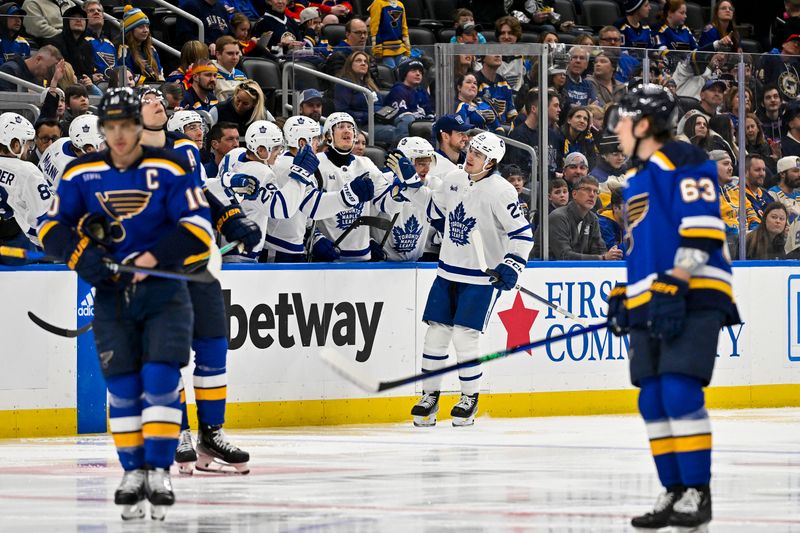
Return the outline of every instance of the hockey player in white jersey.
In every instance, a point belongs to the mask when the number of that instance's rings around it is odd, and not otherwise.
[[[305,262],[307,258],[304,240],[309,219],[314,220],[333,216],[337,213],[351,209],[372,199],[374,195],[374,185],[368,176],[360,176],[356,179],[350,180],[341,187],[328,187],[323,173],[322,162],[327,160],[323,154],[319,154],[319,167],[308,176],[307,194],[300,205],[300,210],[285,221],[273,216],[268,222],[265,248],[268,252],[268,260],[278,262]],[[319,124],[313,119],[303,116],[295,116],[287,119],[283,130],[288,150],[277,159],[273,167],[277,180],[277,187],[284,187],[296,165],[293,160],[307,145],[314,151],[318,151],[321,131]],[[327,259],[323,256],[334,252],[329,240],[319,239],[311,250],[317,259]],[[336,112],[327,120],[335,119]],[[330,248],[323,248],[327,244]]]
[[[0,115],[0,226],[2,233],[0,244],[32,250],[41,246],[35,230],[46,213],[52,200],[52,191],[43,175],[37,167],[23,159],[28,152],[35,135],[35,130],[29,121],[17,113],[7,112]],[[28,261],[6,257],[0,257],[0,264],[9,265],[20,265]]]
[[[168,131],[180,133],[185,135],[194,142],[199,149],[203,147],[203,143],[206,130],[206,124],[200,114],[195,111],[189,110],[178,110],[168,119],[167,126]]]
[[[459,362],[479,356],[479,336],[484,329],[500,291],[514,288],[533,245],[532,231],[520,208],[516,191],[496,170],[505,153],[505,142],[493,133],[483,132],[474,137],[469,145],[463,170],[458,169],[445,176],[443,187],[435,192],[415,181],[413,165],[406,159],[401,158],[392,170],[404,179],[407,188],[404,192],[415,204],[424,207],[432,223],[442,231],[443,239],[437,276],[431,288],[422,319],[429,325],[423,345],[422,370],[432,371],[446,365],[448,347],[452,339]],[[454,426],[472,425],[477,411],[481,366],[475,365],[459,370],[462,396],[451,412]],[[416,426],[430,426],[435,424],[441,383],[441,375],[423,382],[423,396],[411,411]],[[481,270],[472,233],[480,229],[485,247],[483,251],[488,265],[495,265],[496,279]]]
[[[431,239],[437,232],[430,224],[423,207],[410,202],[405,202],[401,206],[396,220],[383,247],[379,244],[384,237],[383,230],[371,228],[371,243],[373,260],[379,259],[385,259],[389,261],[417,261],[428,248]],[[397,150],[413,164],[417,175],[425,186],[435,191],[441,187],[442,180],[431,174],[435,167],[433,146],[422,137],[405,137],[398,143]],[[389,215],[381,213],[379,217],[391,219]],[[384,257],[376,257],[383,253]]]
[[[314,257],[322,260],[369,261],[371,257],[370,234],[368,225],[353,229],[335,250],[333,244],[359,217],[368,215],[375,216],[379,213],[393,214],[399,211],[403,202],[390,196],[390,182],[369,158],[352,154],[356,138],[356,123],[350,114],[342,112],[330,114],[325,124],[324,135],[329,150],[320,155],[320,170],[324,182],[323,186],[327,191],[344,190],[348,184],[359,178],[367,178],[373,181],[376,197],[369,203],[359,203],[337,213],[332,217],[321,220],[317,227],[317,233],[314,237]],[[334,250],[326,257],[319,251]]]
[[[39,167],[51,186],[55,190],[66,167],[70,162],[84,154],[98,151],[104,148],[105,144],[103,136],[99,132],[97,115],[85,114],[77,117],[71,122],[69,130],[69,137],[64,137],[52,143],[45,151],[39,161]]]

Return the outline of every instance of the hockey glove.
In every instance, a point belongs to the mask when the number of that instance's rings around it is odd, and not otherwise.
[[[245,199],[252,200],[256,198],[259,187],[258,181],[254,177],[243,174],[236,174],[230,178],[230,185],[233,192],[242,195]]]
[[[366,172],[352,180],[343,187],[340,192],[343,200],[348,207],[354,207],[360,203],[366,202],[370,200],[374,197],[374,185],[372,181],[369,177],[369,173]]]
[[[612,331],[613,334],[620,337],[626,335],[629,331],[629,318],[627,309],[625,304],[626,300],[626,283],[617,283],[609,294],[608,304],[607,319],[608,328]]]
[[[326,238],[322,237],[315,242],[312,248],[312,255],[315,260],[325,262],[330,262],[339,259],[340,253],[336,247],[334,246],[332,241]]]
[[[525,261],[518,256],[511,254],[506,254],[502,263],[498,264],[496,268],[491,272],[493,276],[491,284],[500,290],[510,290],[516,287],[519,275],[522,271],[525,265]]]
[[[239,241],[241,242],[246,251],[251,251],[262,242],[263,236],[260,229],[256,223],[245,216],[238,205],[230,205],[218,220],[216,226],[217,231],[223,235],[228,242]]]
[[[650,288],[652,296],[649,306],[649,325],[652,336],[658,339],[670,341],[680,335],[684,327],[686,312],[686,296],[689,283],[662,272],[652,284]]]
[[[390,153],[387,158],[386,163],[387,168],[397,177],[403,180],[404,184],[409,188],[418,188],[422,186],[422,182],[418,175],[412,162],[399,151],[395,150]]]
[[[381,244],[374,240],[370,240],[371,261],[374,262],[383,261],[387,259],[387,256]]]
[[[91,213],[87,213],[80,218],[77,224],[76,229],[80,237],[87,237],[94,244],[101,247],[109,247],[116,243],[121,242],[124,238],[125,232],[120,222],[115,220],[110,220],[105,214]]]
[[[96,286],[110,279],[113,274],[108,265],[114,262],[114,258],[106,251],[102,248],[96,245],[92,244],[88,237],[82,237],[73,251],[70,255],[67,261],[67,266],[74,271],[82,278],[91,285]]]
[[[312,178],[319,165],[319,161],[310,145],[306,143],[297,153],[294,158],[288,174],[290,178],[297,180],[306,185],[313,185]]]

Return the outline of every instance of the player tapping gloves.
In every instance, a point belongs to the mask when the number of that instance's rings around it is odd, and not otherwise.
[[[178,442],[181,420],[179,386],[180,368],[188,363],[192,338],[192,310],[189,292],[185,282],[142,275],[124,276],[113,275],[107,263],[131,261],[138,266],[174,269],[210,252],[213,236],[208,205],[201,189],[192,174],[190,162],[176,152],[142,146],[141,102],[130,88],[108,89],[98,107],[98,122],[109,149],[86,155],[67,166],[39,235],[47,253],[60,258],[96,289],[93,324],[97,354],[109,393],[109,423],[124,475],[114,497],[125,519],[143,518],[145,497],[151,505],[151,518],[162,519],[175,500],[169,472]]]
[[[395,182],[393,194],[407,197],[417,205],[423,207],[432,223],[443,235],[437,276],[430,290],[422,319],[429,325],[423,345],[422,372],[435,370],[446,365],[448,345],[453,342],[459,362],[479,356],[479,335],[484,330],[500,291],[513,289],[524,267],[533,245],[531,226],[522,214],[515,189],[498,173],[497,168],[505,153],[505,142],[494,133],[484,132],[475,136],[469,144],[465,164],[443,177],[442,187],[437,192],[422,186],[410,161],[404,157],[390,157],[389,165],[400,180]],[[473,425],[478,403],[481,367],[476,365],[460,369],[461,398],[451,411],[454,426]],[[423,395],[411,411],[416,426],[435,426],[442,376],[423,381]],[[494,280],[482,271],[471,235],[476,229],[482,233],[487,262],[495,266],[497,276]]]
[[[43,175],[35,165],[24,160],[35,134],[34,129],[29,121],[17,113],[7,112],[0,115],[0,167],[3,177],[0,181],[0,223],[3,235],[0,239],[0,245],[23,248],[29,250],[35,250],[40,243],[36,233],[39,218],[45,215],[52,199],[51,189]],[[11,265],[25,264],[28,260],[0,257],[0,264]]]
[[[653,510],[632,520],[633,527],[658,529],[666,526],[703,527],[712,519],[710,483],[711,471],[711,425],[705,408],[703,388],[710,382],[717,351],[718,334],[722,326],[739,323],[731,286],[731,267],[726,248],[725,225],[721,219],[716,166],[699,147],[673,140],[673,130],[678,107],[671,93],[659,85],[639,85],[623,97],[617,110],[609,116],[608,129],[618,135],[623,151],[639,163],[630,172],[624,193],[627,248],[627,284],[618,284],[609,295],[608,326],[618,335],[630,333],[630,371],[632,383],[640,389],[638,407],[644,419],[659,479],[665,490],[658,498]]]
[[[211,283],[188,282],[188,289],[194,318],[191,345],[194,355],[193,387],[196,401],[199,431],[197,448],[195,452],[189,425],[183,379],[179,383],[180,407],[182,414],[180,440],[174,456],[181,473],[191,474],[195,465],[198,470],[248,473],[249,454],[230,443],[225,436],[223,429],[225,418],[227,390],[227,324],[221,284],[218,280]],[[189,172],[200,194],[198,200],[210,206],[211,219],[216,229],[228,238],[241,241],[247,250],[260,245],[263,236],[256,224],[245,217],[238,205],[227,205],[205,188],[204,170],[200,162],[200,154],[194,140],[187,139],[183,132],[189,126],[202,122],[200,115],[192,110],[176,113],[168,122],[163,95],[157,89],[147,88],[141,94],[141,113],[144,129],[141,140],[142,145],[170,150],[185,157],[189,164]],[[165,125],[173,131],[165,131]]]
[[[57,140],[50,145],[41,156],[39,163],[39,167],[52,187],[56,190],[67,164],[84,154],[95,152],[104,148],[104,140],[98,129],[98,119],[96,115],[87,114],[78,116],[70,123],[69,136]]]

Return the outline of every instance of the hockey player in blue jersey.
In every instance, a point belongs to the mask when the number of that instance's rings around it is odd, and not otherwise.
[[[94,331],[97,352],[109,394],[109,424],[125,475],[115,494],[115,503],[123,507],[123,519],[143,518],[143,499],[149,499],[152,518],[162,520],[175,499],[168,473],[177,447],[181,418],[179,391],[180,367],[188,363],[192,335],[191,302],[185,282],[136,274],[132,277],[115,275],[107,263],[129,262],[138,266],[174,269],[207,256],[214,241],[208,206],[202,192],[188,170],[189,162],[175,153],[143,146],[139,97],[129,88],[109,89],[98,106],[99,124],[106,137],[108,150],[85,155],[67,166],[39,236],[47,253],[61,259],[96,289]]]
[[[700,527],[711,521],[711,426],[705,407],[703,388],[710,382],[715,361],[719,332],[723,325],[739,322],[731,286],[731,267],[726,248],[725,225],[721,219],[716,165],[697,146],[672,140],[674,123],[678,110],[672,93],[658,85],[649,84],[634,87],[621,101],[617,112],[609,116],[608,127],[618,135],[624,152],[641,163],[629,172],[624,195],[625,236],[627,248],[627,285],[617,285],[609,296],[608,324],[618,336],[630,332],[630,371],[632,383],[640,389],[638,403],[647,431],[660,482],[666,490],[659,497],[653,510],[632,520],[633,527],[658,529],[665,526]]]
[[[191,474],[194,467],[201,471],[249,473],[249,454],[227,441],[222,428],[225,416],[226,398],[227,334],[227,323],[221,285],[218,281],[212,283],[189,282],[188,286],[194,317],[192,348],[195,354],[193,380],[199,428],[197,453],[194,449],[187,416],[184,386],[181,379],[180,388],[182,414],[180,439],[175,458],[181,473]],[[245,217],[239,205],[225,205],[205,189],[199,152],[193,141],[178,132],[166,132],[167,117],[165,101],[160,91],[148,87],[141,95],[141,113],[144,130],[141,141],[143,145],[161,148],[183,155],[191,165],[191,173],[198,187],[204,190],[204,198],[211,206],[213,226],[231,241],[239,239],[248,250],[260,244],[262,235],[257,225]]]

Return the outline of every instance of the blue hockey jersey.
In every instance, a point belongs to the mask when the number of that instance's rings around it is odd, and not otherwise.
[[[396,82],[383,102],[385,106],[390,105],[398,109],[399,113],[411,113],[417,118],[424,118],[434,114],[428,91],[422,86],[415,88],[410,87],[401,82]]]
[[[114,169],[108,150],[86,155],[68,165],[58,187],[55,214],[52,209],[38,233],[47,250],[69,249],[73,244],[68,242],[81,217],[87,213],[102,214],[121,223],[124,233],[121,241],[108,250],[120,262],[132,253],[150,251],[167,267],[171,264],[196,261],[206,255],[213,239],[209,210],[201,189],[187,171],[188,162],[173,152],[144,146],[142,158],[125,170]],[[163,242],[169,243],[168,252],[163,249]],[[155,251],[162,242],[162,254]]]
[[[16,38],[10,37],[0,39],[0,64],[16,58],[26,59],[31,56],[31,47],[27,40],[21,36],[14,37]]]
[[[86,39],[91,45],[93,49],[93,61],[96,72],[105,74],[107,70],[115,66],[116,58],[116,53],[114,44],[107,38],[101,35],[94,36],[87,32]]]
[[[514,93],[507,81],[502,76],[498,74],[493,81],[488,80],[481,71],[476,71],[475,74],[478,85],[478,94],[483,101],[487,103],[495,110],[498,115],[498,120],[503,124],[511,125],[518,114],[514,105]]]
[[[633,27],[628,23],[627,18],[623,18],[613,25],[618,28],[622,37],[622,47],[631,48],[652,48],[653,42],[653,33],[649,25],[640,23],[639,27]]]
[[[503,133],[502,126],[497,118],[497,114],[489,104],[480,100],[475,100],[473,104],[461,101],[456,101],[455,115],[461,115],[464,121],[470,123],[476,128]],[[491,115],[491,120],[485,120]]]
[[[624,194],[625,242],[627,249],[627,304],[632,326],[644,326],[648,319],[648,304],[652,297],[650,288],[657,275],[673,268],[675,255],[679,247],[702,249],[710,254],[707,264],[695,271],[689,282],[687,309],[718,309],[730,314],[733,308],[731,265],[727,257],[725,225],[720,216],[720,205],[716,164],[700,149],[687,143],[670,142],[650,157],[643,167],[630,171]]]
[[[681,51],[696,50],[698,46],[696,39],[689,29],[684,25],[678,28],[673,28],[665,24],[659,30],[655,38],[657,48],[661,50],[666,50],[670,51],[677,50]]]

